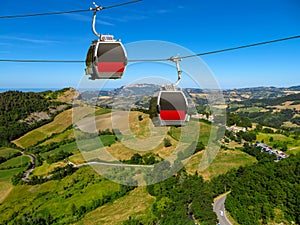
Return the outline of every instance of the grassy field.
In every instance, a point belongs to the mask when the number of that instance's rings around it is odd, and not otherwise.
[[[105,136],[100,136],[100,140],[101,140],[103,146],[110,146],[116,142],[115,137],[114,135],[103,135]]]
[[[49,155],[51,155],[57,153],[61,151],[72,153],[76,153],[80,150],[78,150],[76,142],[71,142],[73,143],[69,143],[65,145],[60,146],[60,147],[48,152],[43,153],[39,154],[44,158],[45,158]]]
[[[73,121],[77,121],[84,117],[90,113],[94,110],[87,107],[75,107],[77,108],[70,109],[63,112],[56,116],[53,121],[47,124],[29,132],[23,136],[18,139],[13,141],[16,145],[22,148],[26,148],[37,143],[38,142],[43,140],[55,133],[56,134],[62,133],[64,131],[71,125],[72,125]],[[61,138],[63,137],[58,137]]]
[[[0,203],[2,203],[7,196],[11,191],[13,187],[11,183],[9,182],[2,181],[1,183],[0,181]]]
[[[111,113],[107,113],[107,110],[102,113],[98,113],[98,115],[90,115],[85,117],[77,122],[76,123],[77,127],[84,132],[93,133],[100,130],[105,131],[103,130],[110,129],[108,130],[116,129],[120,130],[124,134],[133,133],[141,137],[147,137],[150,132],[148,128],[148,125],[150,122],[149,116],[140,112],[133,111],[131,112],[123,111],[119,111]],[[144,120],[141,121],[137,120],[140,114]],[[106,109],[101,109],[102,111]]]
[[[162,143],[158,143],[157,147],[151,151],[139,151],[131,149],[122,144],[123,143],[118,142],[110,146],[108,146],[104,148],[99,148],[94,147],[94,150],[89,150],[89,148],[92,149],[93,143],[86,143],[86,147],[83,147],[87,150],[82,151],[82,152],[84,156],[85,160],[90,160],[99,159],[105,161],[114,162],[117,160],[128,160],[136,153],[140,154],[141,155],[151,152],[154,154],[158,154],[161,158],[166,158],[170,155],[171,155],[175,148],[177,144],[175,140],[171,140],[172,146],[170,147],[164,147],[163,145],[163,141]],[[83,157],[77,154],[75,155],[70,157],[70,161],[74,162],[76,162],[72,160],[76,160],[81,163],[83,159]],[[95,145],[96,147],[96,142]]]
[[[12,183],[11,182],[11,178],[15,175],[23,171],[24,169],[24,167],[19,167],[21,168],[4,169],[0,170],[0,203],[3,202],[10,192],[12,191],[13,187]],[[0,165],[1,168],[5,168],[8,166],[13,166],[20,165],[26,161],[30,161],[30,158],[26,156],[20,156],[11,159],[1,164]],[[9,151],[7,152],[14,151],[16,150],[12,149],[4,149],[2,148],[3,151]]]
[[[201,121],[199,122],[200,124],[199,137],[198,141],[201,142],[206,145],[208,142],[210,135],[212,127],[210,124]],[[170,130],[170,136],[174,139],[178,141],[179,141],[181,136],[182,128],[178,127],[179,128],[173,127],[171,127]]]
[[[111,113],[111,109],[109,109],[97,107],[95,110],[95,116],[103,115],[104,114]]]
[[[136,148],[129,148],[124,144],[127,140],[123,140],[112,145],[103,149],[111,154],[115,158],[121,160],[127,160],[131,158],[133,154],[137,153],[142,155],[148,152],[144,149],[148,146],[147,141],[151,141],[155,143],[154,149],[151,150],[152,153],[157,154],[162,158],[166,158],[172,154],[178,145],[178,138],[180,140],[181,130],[186,128],[177,128],[173,127],[167,129],[163,132],[165,136],[171,141],[172,145],[171,147],[164,147],[163,140],[152,141],[155,139],[144,140],[137,137],[131,140],[135,143],[130,142],[130,136],[128,140],[129,146],[132,146],[136,144],[137,148],[134,150],[132,150]],[[103,157],[99,148],[99,143],[97,146],[97,142],[92,140],[87,140],[82,147],[87,160],[98,158],[104,160],[113,161]],[[210,137],[211,125],[200,121],[200,126],[199,141],[207,143]],[[144,126],[143,121],[146,120],[145,123],[147,123],[147,118],[142,121],[136,121],[132,124],[140,125]],[[70,158],[73,163],[72,158],[74,158],[80,162],[82,162],[82,158],[78,155]],[[144,115],[136,112],[134,118],[138,119],[138,115]],[[167,135],[169,129],[171,137]],[[141,142],[140,146],[136,143]],[[198,125],[198,122],[195,122],[195,125]],[[136,130],[136,135],[138,132]],[[143,130],[144,128],[140,129]]]
[[[229,151],[220,150],[210,166],[206,169],[204,171],[200,171],[198,167],[202,157],[203,153],[203,151],[196,154],[189,160],[185,167],[189,173],[194,173],[197,171],[199,175],[202,175],[205,180],[209,180],[212,178],[225,173],[231,169],[240,167],[241,166],[248,165],[256,162],[255,158],[239,150]]]
[[[0,157],[4,157],[5,158],[10,156],[14,154],[15,153],[19,152],[20,151],[12,148],[0,147]]]
[[[80,222],[76,223],[78,225],[91,225],[95,224],[116,225],[122,225],[124,221],[128,219],[130,215],[134,218],[142,218],[146,216],[151,218],[152,214],[151,213],[152,205],[155,201],[155,198],[149,195],[146,191],[146,187],[139,187],[134,190],[128,195],[116,200],[113,204],[109,204],[99,208],[87,214]],[[143,221],[145,225],[148,221]]]
[[[283,123],[282,127],[287,128],[300,128],[300,126],[289,121],[287,121]]]
[[[40,144],[40,146],[48,145],[49,144],[54,143],[58,143],[64,140],[69,139],[75,138],[74,132],[73,129],[69,129],[65,131],[59,134],[58,134],[52,138],[48,140],[47,140]]]
[[[30,162],[30,158],[27,156],[19,156],[14,158],[13,158],[1,164],[0,165],[0,170],[3,169],[10,168],[14,168],[19,167],[29,162]]]
[[[15,169],[0,170],[0,182],[6,181],[4,182],[10,182],[11,179],[13,175],[14,175],[24,170],[24,168],[13,168]]]
[[[26,148],[39,142],[55,133],[60,133],[62,132],[72,124],[72,108],[61,113],[55,117],[53,121],[47,124],[29,132],[20,138],[14,141],[13,142],[13,143],[22,148]]]
[[[249,112],[247,113],[259,112],[263,110],[264,110],[266,109],[262,107],[258,107],[254,106],[255,107],[245,108],[241,108],[236,111],[239,112]]]
[[[49,164],[48,163],[44,161],[43,165],[40,166],[35,168],[31,175],[32,176],[40,176],[44,177],[50,174],[50,172],[52,172],[55,168],[60,167],[66,166],[68,164],[65,162],[60,162]]]
[[[58,181],[50,181],[40,185],[31,186],[29,185],[19,185],[14,188],[0,206],[1,215],[0,219],[0,223],[4,220],[9,218],[14,213],[25,213],[29,214],[33,212],[43,215],[48,212],[55,218],[60,218],[60,222],[64,223],[72,221],[73,218],[71,206],[74,205],[77,209],[81,206],[89,206],[93,200],[100,199],[105,195],[109,195],[119,190],[120,189],[120,185],[104,179],[97,174],[89,167],[85,167],[80,169],[70,176]]]
[[[228,142],[230,143],[224,143],[224,147],[225,146],[230,149],[240,148],[243,147],[243,144],[233,141]]]
[[[86,163],[86,162],[81,153],[82,152],[77,152],[79,153],[76,153],[73,155],[69,157],[69,161],[70,161],[75,164],[77,165],[80,164]]]
[[[142,139],[148,138],[150,136],[150,132],[149,125],[151,122],[149,115],[139,112],[132,112],[129,114],[129,118],[130,130],[137,138]],[[140,122],[139,118],[140,116],[141,120]]]

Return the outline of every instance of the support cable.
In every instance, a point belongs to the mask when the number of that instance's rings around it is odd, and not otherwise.
[[[300,38],[300,35],[296,35],[298,36],[294,36],[278,39],[255,43],[246,45],[218,50],[212,51],[196,54],[179,57],[176,57],[176,59],[184,59],[202,56],[221,53],[226,52],[233,51],[241,49],[249,48],[262,45],[266,45],[278,42],[282,42]],[[0,62],[5,62],[26,63],[83,63],[86,61],[84,60],[61,60],[41,59],[0,59]],[[169,57],[171,58],[143,59],[136,59],[128,60],[128,62],[154,62],[171,61],[175,58],[173,57]]]

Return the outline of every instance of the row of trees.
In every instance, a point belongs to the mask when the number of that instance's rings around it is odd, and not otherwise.
[[[63,160],[72,155],[74,154],[70,152],[66,152],[62,150],[61,150],[58,152],[47,156],[46,161],[49,165],[50,164]]]
[[[160,162],[161,160],[162,162],[162,158],[161,158],[157,155],[156,155],[151,152],[150,152],[141,156],[140,154],[136,153],[128,160],[123,160],[122,162],[127,164],[140,165],[152,165]]]

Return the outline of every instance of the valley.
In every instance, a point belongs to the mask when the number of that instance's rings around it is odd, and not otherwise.
[[[152,127],[147,110],[150,93],[157,87],[149,85],[135,85],[101,93],[100,97],[90,92],[80,93],[72,89],[65,89],[56,93],[49,92],[42,94],[44,103],[50,109],[54,105],[65,105],[60,111],[55,111],[50,119],[35,121],[30,130],[17,135],[13,140],[1,135],[0,162],[0,224],[12,224],[16,222],[27,224],[32,220],[36,224],[139,224],[152,224],[160,218],[163,225],[177,219],[178,224],[192,224],[188,217],[178,223],[181,213],[186,214],[186,205],[191,204],[194,216],[197,220],[208,224],[217,219],[211,206],[214,197],[231,190],[228,209],[234,220],[241,221],[241,215],[233,209],[239,196],[245,197],[237,185],[245,177],[246,171],[253,171],[251,178],[255,178],[258,168],[264,171],[268,168],[276,173],[269,182],[277,181],[276,187],[285,190],[287,185],[282,168],[293,167],[299,158],[300,146],[299,109],[299,87],[285,88],[261,88],[230,90],[224,92],[227,122],[228,127],[234,125],[245,128],[246,132],[235,132],[227,130],[218,124],[218,116],[213,114],[208,105],[205,91],[190,89],[186,90],[197,111],[193,114],[213,115],[215,121],[211,122],[206,119],[191,119],[189,127],[177,128],[173,127],[161,128]],[[135,165],[140,167],[123,170],[113,167],[114,172],[122,176],[136,175],[137,180],[144,180],[142,166],[158,169],[153,165],[166,160],[170,160],[170,171],[176,165],[183,168],[175,172],[167,179],[159,183],[146,186],[129,186],[114,182],[86,163],[117,164],[121,163]],[[282,216],[284,224],[290,224],[297,219],[298,212],[293,204],[280,206],[281,200],[268,203],[276,205],[276,210],[264,219],[264,224],[273,224]],[[289,157],[277,163],[270,155],[251,146],[258,141],[285,152]],[[7,121],[9,129],[0,124],[4,134],[8,134],[13,127],[23,127],[21,120],[34,113],[30,111],[27,115],[17,115],[18,119]],[[189,153],[189,146],[193,146],[186,132],[194,126],[199,128],[194,150]],[[35,157],[34,168],[29,174],[26,180],[22,179],[25,172],[32,168],[31,154]],[[209,152],[209,142],[221,149],[214,152]],[[268,194],[260,192],[263,196],[253,197],[266,200]],[[199,165],[202,160],[210,165],[204,168]],[[297,185],[291,182],[291,190],[299,190]],[[294,180],[298,176],[297,171],[289,176]],[[178,214],[174,213],[171,219],[166,214],[176,210]],[[255,218],[258,224],[263,224],[261,218]],[[203,205],[198,205],[197,199],[202,199]],[[135,110],[126,111],[129,106]],[[36,112],[46,111],[45,107]],[[177,197],[173,193],[181,193]],[[114,97],[119,100],[114,103]]]

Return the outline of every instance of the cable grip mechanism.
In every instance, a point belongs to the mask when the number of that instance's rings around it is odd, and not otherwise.
[[[181,70],[179,62],[183,61],[182,60],[182,58],[178,57],[178,53],[177,55],[172,57],[169,59],[170,61],[175,63],[176,65],[177,72],[178,76],[178,80],[177,81],[174,85],[174,87],[178,86],[179,82],[180,84],[181,78],[182,70]]]

